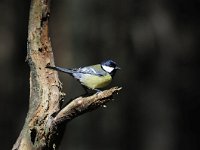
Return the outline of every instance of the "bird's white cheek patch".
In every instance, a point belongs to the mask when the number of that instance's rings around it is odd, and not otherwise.
[[[110,73],[115,69],[113,67],[109,67],[109,66],[102,65],[102,67],[106,72]]]

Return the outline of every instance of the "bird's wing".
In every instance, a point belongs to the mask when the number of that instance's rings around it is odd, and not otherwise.
[[[77,72],[80,73],[86,74],[90,74],[98,76],[102,76],[106,75],[106,72],[103,70],[102,69],[100,65],[92,65],[94,66],[90,66],[82,68],[77,69]]]

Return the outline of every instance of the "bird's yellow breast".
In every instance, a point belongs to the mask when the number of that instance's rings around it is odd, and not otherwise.
[[[110,83],[112,80],[112,78],[110,74],[109,74],[102,76],[97,76],[89,74],[85,74],[85,76],[84,74],[80,81],[82,84],[91,89],[96,89],[105,87],[110,84]]]

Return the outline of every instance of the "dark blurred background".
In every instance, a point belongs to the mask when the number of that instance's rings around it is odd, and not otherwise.
[[[123,150],[200,150],[200,125],[199,121],[200,105],[199,78],[200,74],[199,67],[200,61],[199,56],[200,40],[200,0],[193,0],[189,1],[183,0],[122,0],[52,0],[50,24],[50,34],[56,62],[57,66],[72,67],[79,67],[98,63],[103,60],[109,58],[115,60],[122,69],[117,74],[114,81],[110,87],[115,85],[122,86],[123,90],[116,96],[114,101],[107,104],[107,108],[102,108],[77,118],[68,124],[61,144],[59,150]],[[27,30],[30,1],[0,0],[0,65],[1,69],[0,78],[0,97],[1,101],[0,106],[0,133],[1,149],[11,149],[22,128],[28,108],[29,88],[29,69],[28,65],[25,61],[26,53]],[[59,74],[61,80],[63,84],[63,90],[66,94],[65,101],[83,93],[83,89],[77,82],[67,75]]]

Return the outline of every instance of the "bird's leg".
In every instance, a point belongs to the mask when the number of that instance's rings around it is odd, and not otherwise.
[[[97,89],[92,89],[96,91],[96,94],[101,93],[99,92],[103,92],[101,90]]]
[[[86,93],[82,95],[85,96],[89,95],[88,88],[83,85],[82,86],[85,92]]]
[[[88,90],[89,90],[86,86],[82,85],[83,88],[85,92],[86,93],[82,95],[84,96],[88,96],[90,94]],[[102,90],[97,89],[90,89],[96,91],[96,95],[97,94],[103,91],[100,91]]]

